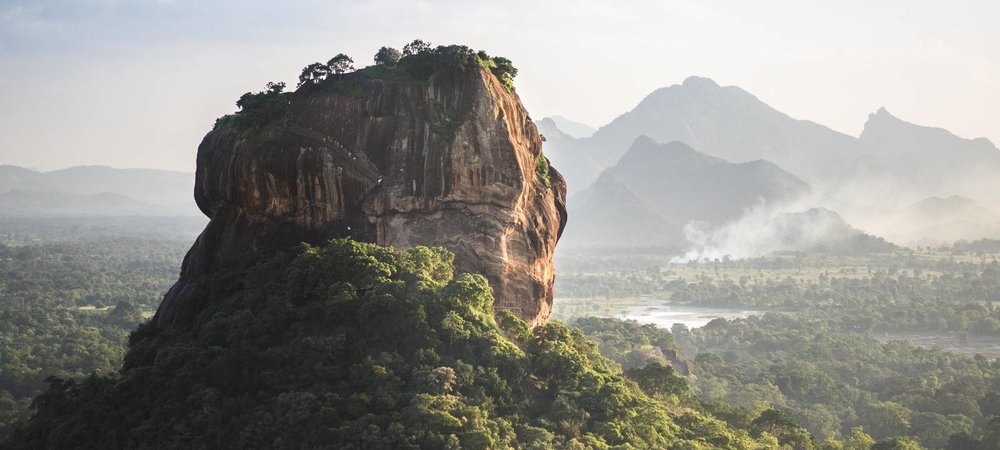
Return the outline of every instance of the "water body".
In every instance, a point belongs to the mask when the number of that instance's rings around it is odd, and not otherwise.
[[[621,319],[632,320],[645,324],[652,324],[662,328],[669,329],[675,324],[682,324],[690,328],[700,328],[716,318],[734,319],[747,317],[753,315],[760,315],[759,311],[736,309],[701,307],[673,304],[667,301],[650,300],[621,305],[622,309],[616,317]]]
[[[761,311],[737,309],[692,306],[673,303],[666,299],[644,298],[621,299],[569,298],[557,298],[554,302],[552,315],[554,319],[569,323],[580,317],[605,317],[636,321],[643,324],[651,324],[668,330],[676,323],[682,324],[690,328],[702,327],[714,319],[719,318],[731,319],[744,318],[753,315],[762,315]]]

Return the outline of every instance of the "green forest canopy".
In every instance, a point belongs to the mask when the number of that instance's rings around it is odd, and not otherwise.
[[[36,400],[34,417],[7,445],[12,448],[204,447],[289,448],[336,446],[342,448],[605,448],[616,446],[639,448],[708,447],[753,448],[776,437],[765,433],[756,439],[670,397],[661,401],[644,393],[577,331],[555,322],[531,330],[510,313],[500,313],[502,327],[493,317],[491,292],[483,276],[453,273],[453,255],[442,249],[419,248],[402,250],[338,239],[322,247],[303,246],[262,260],[246,273],[221,276],[215,281],[230,288],[203,311],[192,330],[156,329],[146,324],[132,334],[120,376],[91,376],[81,381],[54,380],[51,389]],[[658,376],[677,377],[664,370]]]

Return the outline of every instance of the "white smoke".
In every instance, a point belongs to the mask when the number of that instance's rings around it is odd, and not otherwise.
[[[860,232],[846,225],[836,213],[825,209],[803,207],[808,202],[796,202],[791,204],[772,206],[760,203],[748,210],[737,220],[715,227],[703,223],[691,222],[684,227],[685,237],[692,245],[685,253],[672,259],[671,263],[684,263],[694,261],[754,258],[777,252],[810,250],[841,238],[845,238]]]

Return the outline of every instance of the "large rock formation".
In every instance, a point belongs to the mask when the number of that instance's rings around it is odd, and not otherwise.
[[[198,149],[195,200],[211,221],[186,256],[179,281],[169,290],[154,319],[156,326],[189,325],[195,314],[213,297],[209,276],[223,269],[241,266],[257,250],[303,241],[314,242],[342,236],[401,248],[419,245],[443,246],[455,253],[458,270],[486,275],[493,289],[497,308],[509,309],[532,324],[544,322],[549,315],[553,293],[553,250],[565,224],[565,182],[556,171],[541,163],[541,137],[515,93],[509,92],[489,70],[476,68],[461,73],[432,75],[426,82],[349,76],[281,95],[281,111],[257,126],[220,125],[206,136]]]

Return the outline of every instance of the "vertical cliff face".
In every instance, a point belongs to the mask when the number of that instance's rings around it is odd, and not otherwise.
[[[341,236],[395,247],[443,246],[455,253],[458,270],[486,275],[493,289],[497,308],[508,309],[535,325],[549,318],[554,277],[552,255],[565,223],[565,182],[557,172],[541,163],[541,138],[517,96],[509,91],[485,68],[462,73],[432,76],[425,82],[347,76],[281,96],[280,112],[256,126],[217,126],[199,145],[195,193],[197,204],[212,219],[185,258],[179,281],[169,290],[153,321],[159,326],[188,324],[213,296],[208,276],[222,269],[239,267],[257,250],[303,241],[316,242]]]

